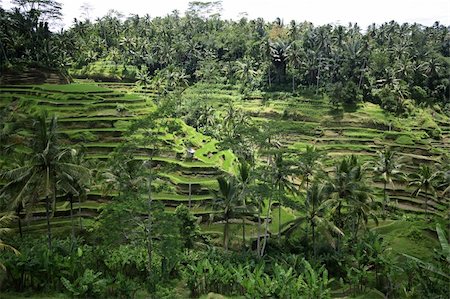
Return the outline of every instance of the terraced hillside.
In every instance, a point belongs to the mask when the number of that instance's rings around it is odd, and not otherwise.
[[[133,85],[109,83],[99,85],[88,84],[21,86],[1,86],[0,91],[0,108],[7,106],[16,107],[17,111],[45,110],[58,116],[58,128],[66,143],[70,145],[83,145],[87,152],[87,159],[107,160],[113,151],[127,140],[125,135],[132,121],[143,117],[154,110],[153,92],[143,93],[133,92]],[[192,206],[193,211],[199,214],[208,214],[211,208],[204,208],[201,203],[212,200],[211,190],[216,188],[216,177],[225,171],[232,171],[234,164],[234,157],[230,151],[219,151],[215,148],[217,142],[210,137],[202,135],[178,119],[179,129],[175,132],[164,132],[160,137],[168,145],[160,149],[157,156],[152,158],[154,162],[163,166],[166,171],[159,174],[169,186],[162,192],[155,194],[154,198],[163,202],[170,210],[182,202]],[[87,195],[87,200],[80,203],[75,203],[74,207],[79,215],[84,217],[86,224],[97,215],[100,209],[114,197],[114,193],[106,194],[102,191],[103,187],[97,184],[92,187]],[[61,195],[58,199],[52,224],[53,228],[68,228],[70,207],[68,199]],[[45,228],[45,209],[42,203],[33,213],[26,230],[40,231]],[[143,146],[135,151],[135,158],[142,160],[149,159],[148,150]],[[185,157],[188,146],[197,150],[192,158]]]
[[[403,156],[405,174],[414,172],[420,163],[434,163],[439,161],[442,155],[450,153],[450,121],[447,116],[424,109],[418,109],[414,116],[405,119],[386,115],[379,106],[369,103],[363,104],[354,111],[337,113],[326,98],[319,96],[295,96],[285,93],[263,93],[244,98],[234,86],[208,85],[198,83],[182,93],[185,100],[199,99],[212,105],[217,113],[225,108],[226,103],[231,102],[248,113],[256,123],[271,122],[278,131],[278,141],[282,146],[301,151],[310,143],[327,153],[324,165],[326,171],[332,171],[332,163],[338,158],[354,154],[364,161],[372,161],[376,156],[376,152],[389,146]],[[132,121],[143,117],[154,109],[155,93],[126,83],[80,83],[71,85],[5,86],[0,87],[0,106],[15,105],[22,111],[36,107],[58,115],[59,129],[68,144],[82,144],[87,150],[89,159],[106,160],[117,147],[127,140],[125,135]],[[167,208],[171,210],[181,203],[192,206],[192,211],[198,215],[205,215],[204,220],[213,212],[211,201],[213,197],[211,190],[216,189],[216,177],[224,172],[233,172],[235,158],[231,151],[221,151],[217,149],[217,141],[210,137],[203,135],[178,119],[179,129],[175,132],[162,132],[160,138],[168,144],[152,159],[166,169],[160,175],[169,186],[164,191],[155,195],[155,199],[163,201]],[[394,186],[388,186],[392,208],[414,213],[424,213],[425,193],[416,198],[411,196],[411,190],[405,182],[395,182]],[[86,201],[73,205],[80,216],[84,216],[83,223],[87,224],[115,194],[104,195],[101,186],[95,185],[89,192]],[[52,225],[64,229],[69,222],[69,202],[62,195],[58,200]],[[45,228],[45,210],[43,206],[38,206],[27,229],[40,231]],[[294,217],[294,212],[283,207],[280,220],[276,211],[269,226],[274,232],[280,221],[284,222]],[[441,213],[448,208],[448,200],[434,201],[429,197],[429,212]],[[222,230],[222,224],[205,224],[203,226],[204,231],[219,236]],[[148,150],[143,146],[135,152],[135,158],[143,160],[149,159]],[[374,186],[376,194],[381,198],[383,184],[377,181]],[[191,147],[196,150],[193,158],[187,158],[186,150]],[[255,226],[247,225],[247,235],[255,235]],[[237,228],[240,224],[231,224]]]
[[[212,85],[208,86],[198,84],[187,91],[187,97],[194,97],[199,95],[218,109],[222,106],[224,101],[235,101],[236,105],[250,114],[255,122],[272,122],[272,126],[278,129],[278,141],[285,147],[302,151],[309,144],[313,144],[327,154],[324,163],[325,170],[329,173],[333,169],[332,165],[336,159],[351,155],[357,155],[360,160],[366,162],[373,161],[377,156],[376,152],[388,147],[399,153],[403,165],[402,170],[406,175],[416,171],[421,163],[430,164],[438,163],[443,155],[450,154],[450,120],[447,116],[428,109],[417,109],[414,115],[407,118],[399,118],[385,113],[378,105],[370,103],[364,103],[352,111],[336,112],[329,102],[328,98],[314,95],[308,96],[293,96],[289,93],[265,93],[244,98],[233,88]],[[429,195],[423,194],[416,198],[411,195],[413,189],[405,182],[396,181],[393,185],[387,185],[392,208],[415,213],[425,213],[424,204],[427,195],[431,213],[441,213],[448,208],[449,198],[434,201]],[[374,187],[381,200],[383,184],[374,178],[375,182]]]

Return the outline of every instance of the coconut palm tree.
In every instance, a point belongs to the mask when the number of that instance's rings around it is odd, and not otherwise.
[[[397,157],[395,152],[388,148],[386,148],[382,151],[377,152],[378,159],[374,161],[373,167],[373,171],[382,179],[383,183],[383,214],[385,213],[386,207],[388,203],[387,184],[394,185],[393,180],[401,177],[400,174],[402,165]]]
[[[358,182],[360,181],[362,173],[361,165],[359,163],[355,155],[351,155],[353,156],[344,159],[336,163],[334,173],[328,177],[326,185],[327,191],[330,195],[336,202],[337,207],[336,210],[336,222],[339,227],[343,226],[342,212],[342,208],[346,202],[350,201],[350,198],[358,188]]]
[[[331,219],[332,213],[334,209],[334,201],[329,199],[327,190],[325,185],[316,182],[308,189],[305,202],[299,209],[305,214],[282,225],[288,228],[284,232],[289,236],[292,232],[300,227],[303,223],[307,223],[311,230],[312,236],[312,245],[314,258],[317,256],[316,240],[317,240],[316,233],[318,229],[333,246],[334,243],[333,234],[343,236],[344,234],[341,228],[337,227]]]
[[[278,41],[269,42],[270,55],[273,65],[275,66],[277,78],[279,84],[283,83],[285,78],[286,72],[286,68],[288,59],[287,58],[287,53],[289,45],[284,41],[280,40],[276,40]]]
[[[246,205],[249,203],[246,199],[248,190],[248,185],[250,184],[251,178],[251,166],[245,161],[241,161],[239,165],[238,166],[238,172],[237,179],[239,183],[239,199],[242,203],[242,207],[246,208],[246,209],[250,208]],[[242,233],[243,243],[243,247],[244,249],[246,245],[245,234],[245,215],[243,212],[242,219]]]
[[[356,243],[357,241],[358,233],[361,227],[365,229],[369,218],[373,219],[376,225],[378,225],[378,219],[376,215],[377,203],[373,199],[372,193],[369,187],[364,183],[359,185],[358,187],[349,198],[347,205],[348,214],[351,222],[351,229],[353,232],[353,238]]]
[[[222,217],[224,222],[223,237],[223,245],[226,251],[228,250],[230,234],[229,223],[230,219],[234,218],[239,214],[239,210],[242,210],[242,204],[239,199],[239,185],[237,180],[233,177],[218,177],[217,179],[219,187],[219,191],[216,195],[214,203],[215,207],[222,212]]]
[[[70,151],[60,147],[57,132],[57,117],[52,117],[48,123],[45,115],[42,115],[34,121],[33,129],[33,136],[30,145],[31,152],[30,157],[24,164],[13,169],[7,171],[1,176],[9,182],[3,189],[6,190],[11,190],[15,193],[11,196],[11,206],[16,208],[22,203],[29,201],[34,201],[42,197],[45,198],[46,208],[48,243],[49,250],[51,250],[50,206],[53,205],[52,212],[53,214],[56,200],[58,181],[70,177],[74,178],[85,170],[81,166],[71,163],[68,158]]]
[[[80,226],[81,229],[81,198],[86,196],[87,189],[90,183],[91,173],[88,167],[88,163],[85,159],[85,153],[80,150],[72,149],[70,152],[69,161],[74,165],[79,166],[78,171],[74,176],[67,172],[63,172],[58,182],[58,186],[67,194],[70,204],[70,215],[72,230],[72,245],[75,241],[75,228],[73,216],[73,200],[75,195],[78,199],[79,210]]]
[[[296,72],[301,64],[302,63],[302,59],[304,55],[303,50],[299,42],[293,41],[289,46],[287,50],[287,57],[290,67],[291,65],[292,71],[292,91],[294,94],[295,90],[295,82]]]
[[[369,213],[370,211],[368,202],[371,202],[370,190],[367,187],[365,180],[365,168],[361,165],[356,156],[352,155],[352,156],[345,158],[336,164],[334,173],[329,176],[326,185],[326,189],[331,199],[335,202],[334,221],[338,227],[342,228],[351,223],[355,237],[359,228],[361,217],[364,219],[366,214],[362,215],[363,212]],[[346,211],[348,215],[352,216],[355,218],[347,217],[344,218],[342,212]],[[339,248],[339,241],[338,243],[338,250]]]
[[[305,152],[301,154],[299,161],[299,172],[302,177],[301,187],[306,183],[306,190],[309,190],[309,184],[314,174],[320,165],[320,159],[322,155],[314,146],[308,145]]]
[[[275,152],[272,167],[273,184],[276,190],[277,197],[279,205],[278,208],[278,223],[279,221],[278,230],[278,238],[281,239],[281,217],[282,201],[285,196],[285,192],[293,193],[296,191],[296,187],[292,180],[292,176],[294,173],[293,162],[283,159],[283,152]],[[269,205],[269,209],[271,208]]]
[[[236,71],[235,73],[237,77],[240,81],[245,91],[246,88],[251,88],[254,84],[255,79],[259,73],[255,70],[254,66],[254,62],[250,58],[244,57],[245,58],[241,61],[236,61]]]
[[[20,183],[20,179],[15,182],[10,181],[0,189],[0,199],[5,203],[8,210],[14,210],[17,217],[19,233],[20,237],[23,237],[22,227],[21,214],[24,210],[31,210],[36,203],[37,199],[37,195],[34,193],[28,193],[27,195],[28,190]],[[8,168],[0,173],[0,177],[6,179],[6,175],[9,170],[18,168],[25,167],[26,161],[14,157],[14,160],[6,165],[4,166]]]
[[[435,199],[436,193],[435,185],[440,174],[440,171],[436,171],[428,165],[424,164],[421,164],[417,172],[410,174],[410,181],[409,186],[414,186],[415,190],[411,193],[414,197],[418,197],[422,192],[424,193],[425,203],[425,211],[428,216],[428,200],[430,195]]]

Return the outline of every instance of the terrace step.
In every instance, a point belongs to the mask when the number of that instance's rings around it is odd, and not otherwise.
[[[8,70],[4,72],[0,78],[0,85],[22,85],[41,84],[45,83],[52,84],[67,84],[70,82],[68,77],[67,77],[60,72],[55,70],[49,70],[34,68],[30,68],[25,70]]]
[[[419,208],[409,205],[401,203],[392,203],[388,205],[390,207],[403,210],[404,211],[413,212],[423,214],[427,213],[428,212],[424,210],[426,209]],[[437,215],[440,214],[433,209],[429,208],[428,211],[429,214],[435,214]]]

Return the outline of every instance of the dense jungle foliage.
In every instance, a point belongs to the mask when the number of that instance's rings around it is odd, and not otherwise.
[[[0,251],[0,297],[103,298],[447,298],[450,280],[449,212],[450,176],[450,28],[437,22],[432,26],[392,22],[361,28],[356,24],[315,26],[308,22],[256,19],[224,20],[220,15],[220,2],[191,2],[185,14],[175,11],[166,17],[124,16],[114,10],[95,21],[83,16],[66,29],[49,30],[62,16],[60,3],[53,0],[13,0],[13,9],[0,8]],[[59,84],[63,77],[72,83]]]

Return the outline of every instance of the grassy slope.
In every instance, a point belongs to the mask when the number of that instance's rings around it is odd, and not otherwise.
[[[89,83],[62,85],[49,85],[6,87],[0,88],[0,105],[4,106],[15,99],[30,109],[46,110],[59,116],[60,132],[73,143],[82,143],[88,151],[88,158],[108,158],[110,152],[120,145],[126,138],[120,137],[126,131],[130,121],[154,109],[152,96],[145,94],[134,94],[129,85],[115,84],[109,84],[105,87]],[[224,171],[232,171],[234,156],[229,152],[219,152],[216,147],[216,142],[210,138],[199,133],[179,120],[181,127],[180,132],[169,132],[161,137],[170,146],[162,151],[170,156],[154,157],[155,161],[170,165],[170,172],[160,174],[174,185],[200,184],[202,190],[215,189],[216,183],[214,174]],[[156,194],[155,199],[171,202],[187,202],[189,198],[188,194],[172,193],[166,193]],[[95,200],[103,195],[94,188],[89,195],[93,199],[82,204],[82,208],[95,212],[104,204]],[[199,153],[205,152],[205,156],[188,160],[183,158],[186,149],[185,144],[187,140],[197,148]],[[120,112],[110,108],[106,102],[125,102],[127,107],[133,107],[133,114]],[[192,194],[191,201],[200,203],[211,200],[212,194]],[[58,202],[57,211],[63,212],[68,210],[68,202]],[[206,172],[212,172],[208,177],[196,176],[196,172]],[[136,159],[149,159],[145,155],[139,154]],[[195,208],[200,213],[204,213],[205,208]],[[41,224],[36,220],[36,228],[40,230]],[[38,207],[34,213],[41,213],[42,208]],[[214,151],[217,155],[206,155]],[[120,91],[115,91],[116,87],[120,87]],[[78,204],[74,204],[74,208],[78,209]],[[181,154],[181,158],[174,157]],[[101,103],[96,105],[92,103]]]
[[[440,114],[432,117],[429,110],[418,109],[415,115],[409,118],[401,119],[385,114],[379,106],[369,103],[361,104],[355,112],[333,113],[328,103],[321,97],[292,96],[288,93],[272,93],[255,95],[252,100],[244,100],[235,87],[223,85],[196,84],[185,91],[184,99],[202,99],[215,107],[220,114],[229,101],[251,114],[255,122],[271,122],[279,131],[279,140],[284,146],[301,151],[310,143],[328,152],[325,164],[329,170],[336,159],[352,154],[358,155],[362,161],[369,161],[374,159],[375,152],[388,145],[392,147],[403,155],[407,161],[417,163],[421,162],[428,163],[438,161],[441,154],[450,150],[445,145],[449,138],[450,119]],[[152,102],[153,92],[141,91],[138,95],[132,92],[133,85],[112,83],[98,84],[88,83],[65,85],[49,85],[0,88],[0,105],[4,105],[12,100],[13,95],[19,97],[21,102],[39,103],[39,107],[59,114],[61,131],[74,140],[81,140],[88,149],[92,158],[107,158],[109,152],[118,146],[123,139],[109,138],[126,132],[129,121],[154,109]],[[215,176],[196,176],[203,169],[217,169],[218,173],[223,172],[234,173],[236,162],[234,156],[230,151],[219,151],[215,140],[201,134],[180,121],[183,138],[171,133],[161,137],[173,146],[166,149],[166,154],[173,152],[168,156],[155,157],[156,161],[174,166],[171,172],[161,174],[173,185],[199,184],[205,189],[215,189]],[[395,190],[398,203],[394,200],[393,207],[416,213],[423,212],[422,198],[411,199],[409,190]],[[395,235],[400,229],[386,234],[396,236],[391,239],[396,248],[413,244],[409,237]],[[187,194],[161,193],[158,199],[174,202],[187,200]],[[185,149],[185,141],[189,141],[196,149],[193,161],[183,159]],[[272,212],[272,221],[269,227],[273,234],[277,232],[279,220],[277,207]],[[201,195],[193,194],[192,201],[200,204],[211,199],[211,194]],[[283,208],[281,222],[285,222],[295,217],[294,213]],[[115,108],[116,103],[123,103],[132,110],[125,112],[118,112]],[[221,232],[221,224],[204,227],[206,231]],[[436,130],[442,132],[442,140],[435,140],[429,137]],[[96,202],[92,201],[83,208],[97,209]],[[256,231],[249,225],[246,232],[251,235]],[[207,207],[201,208],[197,207],[195,211],[204,212],[211,208]],[[90,193],[98,197],[100,193],[94,190]],[[145,159],[145,155],[139,154],[137,159]],[[380,186],[376,186],[376,194],[380,194]],[[442,210],[442,205],[435,208]],[[426,243],[424,248],[432,244]]]

